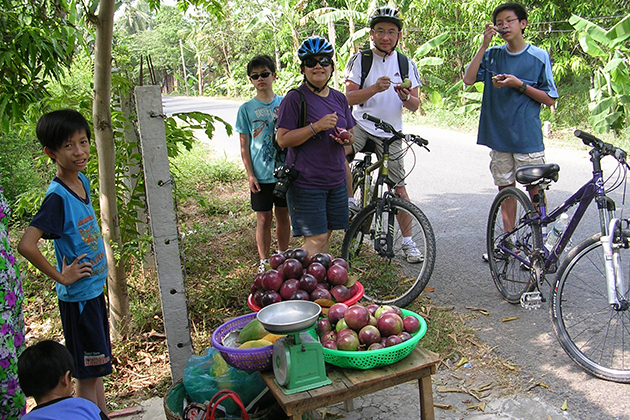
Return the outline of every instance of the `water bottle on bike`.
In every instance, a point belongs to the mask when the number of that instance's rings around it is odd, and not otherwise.
[[[568,224],[569,220],[569,215],[566,213],[562,213],[557,221],[553,225],[551,229],[548,233],[544,245],[548,252],[551,252],[554,247],[557,243],[565,230]]]

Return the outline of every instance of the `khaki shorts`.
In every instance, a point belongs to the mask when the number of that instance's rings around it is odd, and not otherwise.
[[[402,146],[402,140],[398,140],[390,145],[389,149],[390,153],[389,170],[388,178],[398,186],[405,186],[405,181],[404,156]],[[376,154],[379,159],[382,157],[383,149],[382,138],[369,133],[356,124],[353,131],[354,137],[353,149],[355,153],[362,151],[368,140],[372,140],[375,144]]]
[[[515,183],[515,173],[518,168],[528,165],[543,164],[545,163],[545,158],[544,151],[531,153],[513,153],[491,150],[489,154],[491,158],[490,166],[490,170],[494,179],[495,185],[499,187],[507,186]]]

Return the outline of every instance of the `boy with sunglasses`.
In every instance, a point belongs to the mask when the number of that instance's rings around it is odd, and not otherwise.
[[[492,14],[492,23],[485,23],[482,45],[466,69],[463,81],[467,86],[479,81],[484,83],[477,142],[490,148],[490,168],[495,184],[499,190],[515,185],[515,171],[521,166],[544,163],[544,148],[540,114],[541,103],[551,107],[559,95],[553,78],[550,58],[547,52],[526,42],[523,36],[527,23],[527,10],[519,3],[505,3],[495,8]],[[514,224],[515,208],[503,207],[503,219],[508,227]],[[506,42],[501,45],[490,47],[492,38],[498,35]],[[532,189],[528,192],[532,198],[536,197],[538,189]],[[483,254],[482,258],[487,261],[487,255]]]
[[[283,98],[273,92],[273,83],[276,79],[275,64],[268,55],[255,56],[248,64],[247,74],[256,91],[256,96],[239,107],[235,127],[240,135],[241,155],[247,173],[251,199],[251,206],[257,216],[256,237],[257,247],[260,260],[258,271],[264,273],[270,255],[271,239],[272,211],[275,206],[277,244],[279,252],[287,249],[290,236],[290,222],[286,199],[273,196],[276,179],[273,175],[275,167],[281,163],[282,156],[273,141],[274,130],[280,104]]]

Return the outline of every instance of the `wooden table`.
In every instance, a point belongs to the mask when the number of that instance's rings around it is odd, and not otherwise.
[[[301,420],[301,414],[342,402],[346,402],[346,410],[351,411],[353,407],[352,400],[357,397],[372,393],[413,380],[418,380],[420,403],[420,420],[434,420],[433,395],[432,390],[431,375],[435,373],[439,359],[436,353],[417,347],[414,351],[406,358],[392,365],[367,370],[351,369],[344,369],[327,364],[327,376],[332,380],[332,384],[306,391],[289,395],[285,395],[274,381],[274,375],[272,371],[260,373],[262,378],[286,414],[293,420]]]

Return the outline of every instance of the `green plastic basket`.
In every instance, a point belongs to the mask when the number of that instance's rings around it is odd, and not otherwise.
[[[402,308],[403,316],[415,316],[420,322],[420,329],[408,340],[399,344],[381,349],[366,351],[346,351],[323,348],[325,362],[343,368],[370,369],[395,363],[407,357],[415,348],[418,342],[425,334],[427,330],[427,325],[425,320],[420,315]]]

